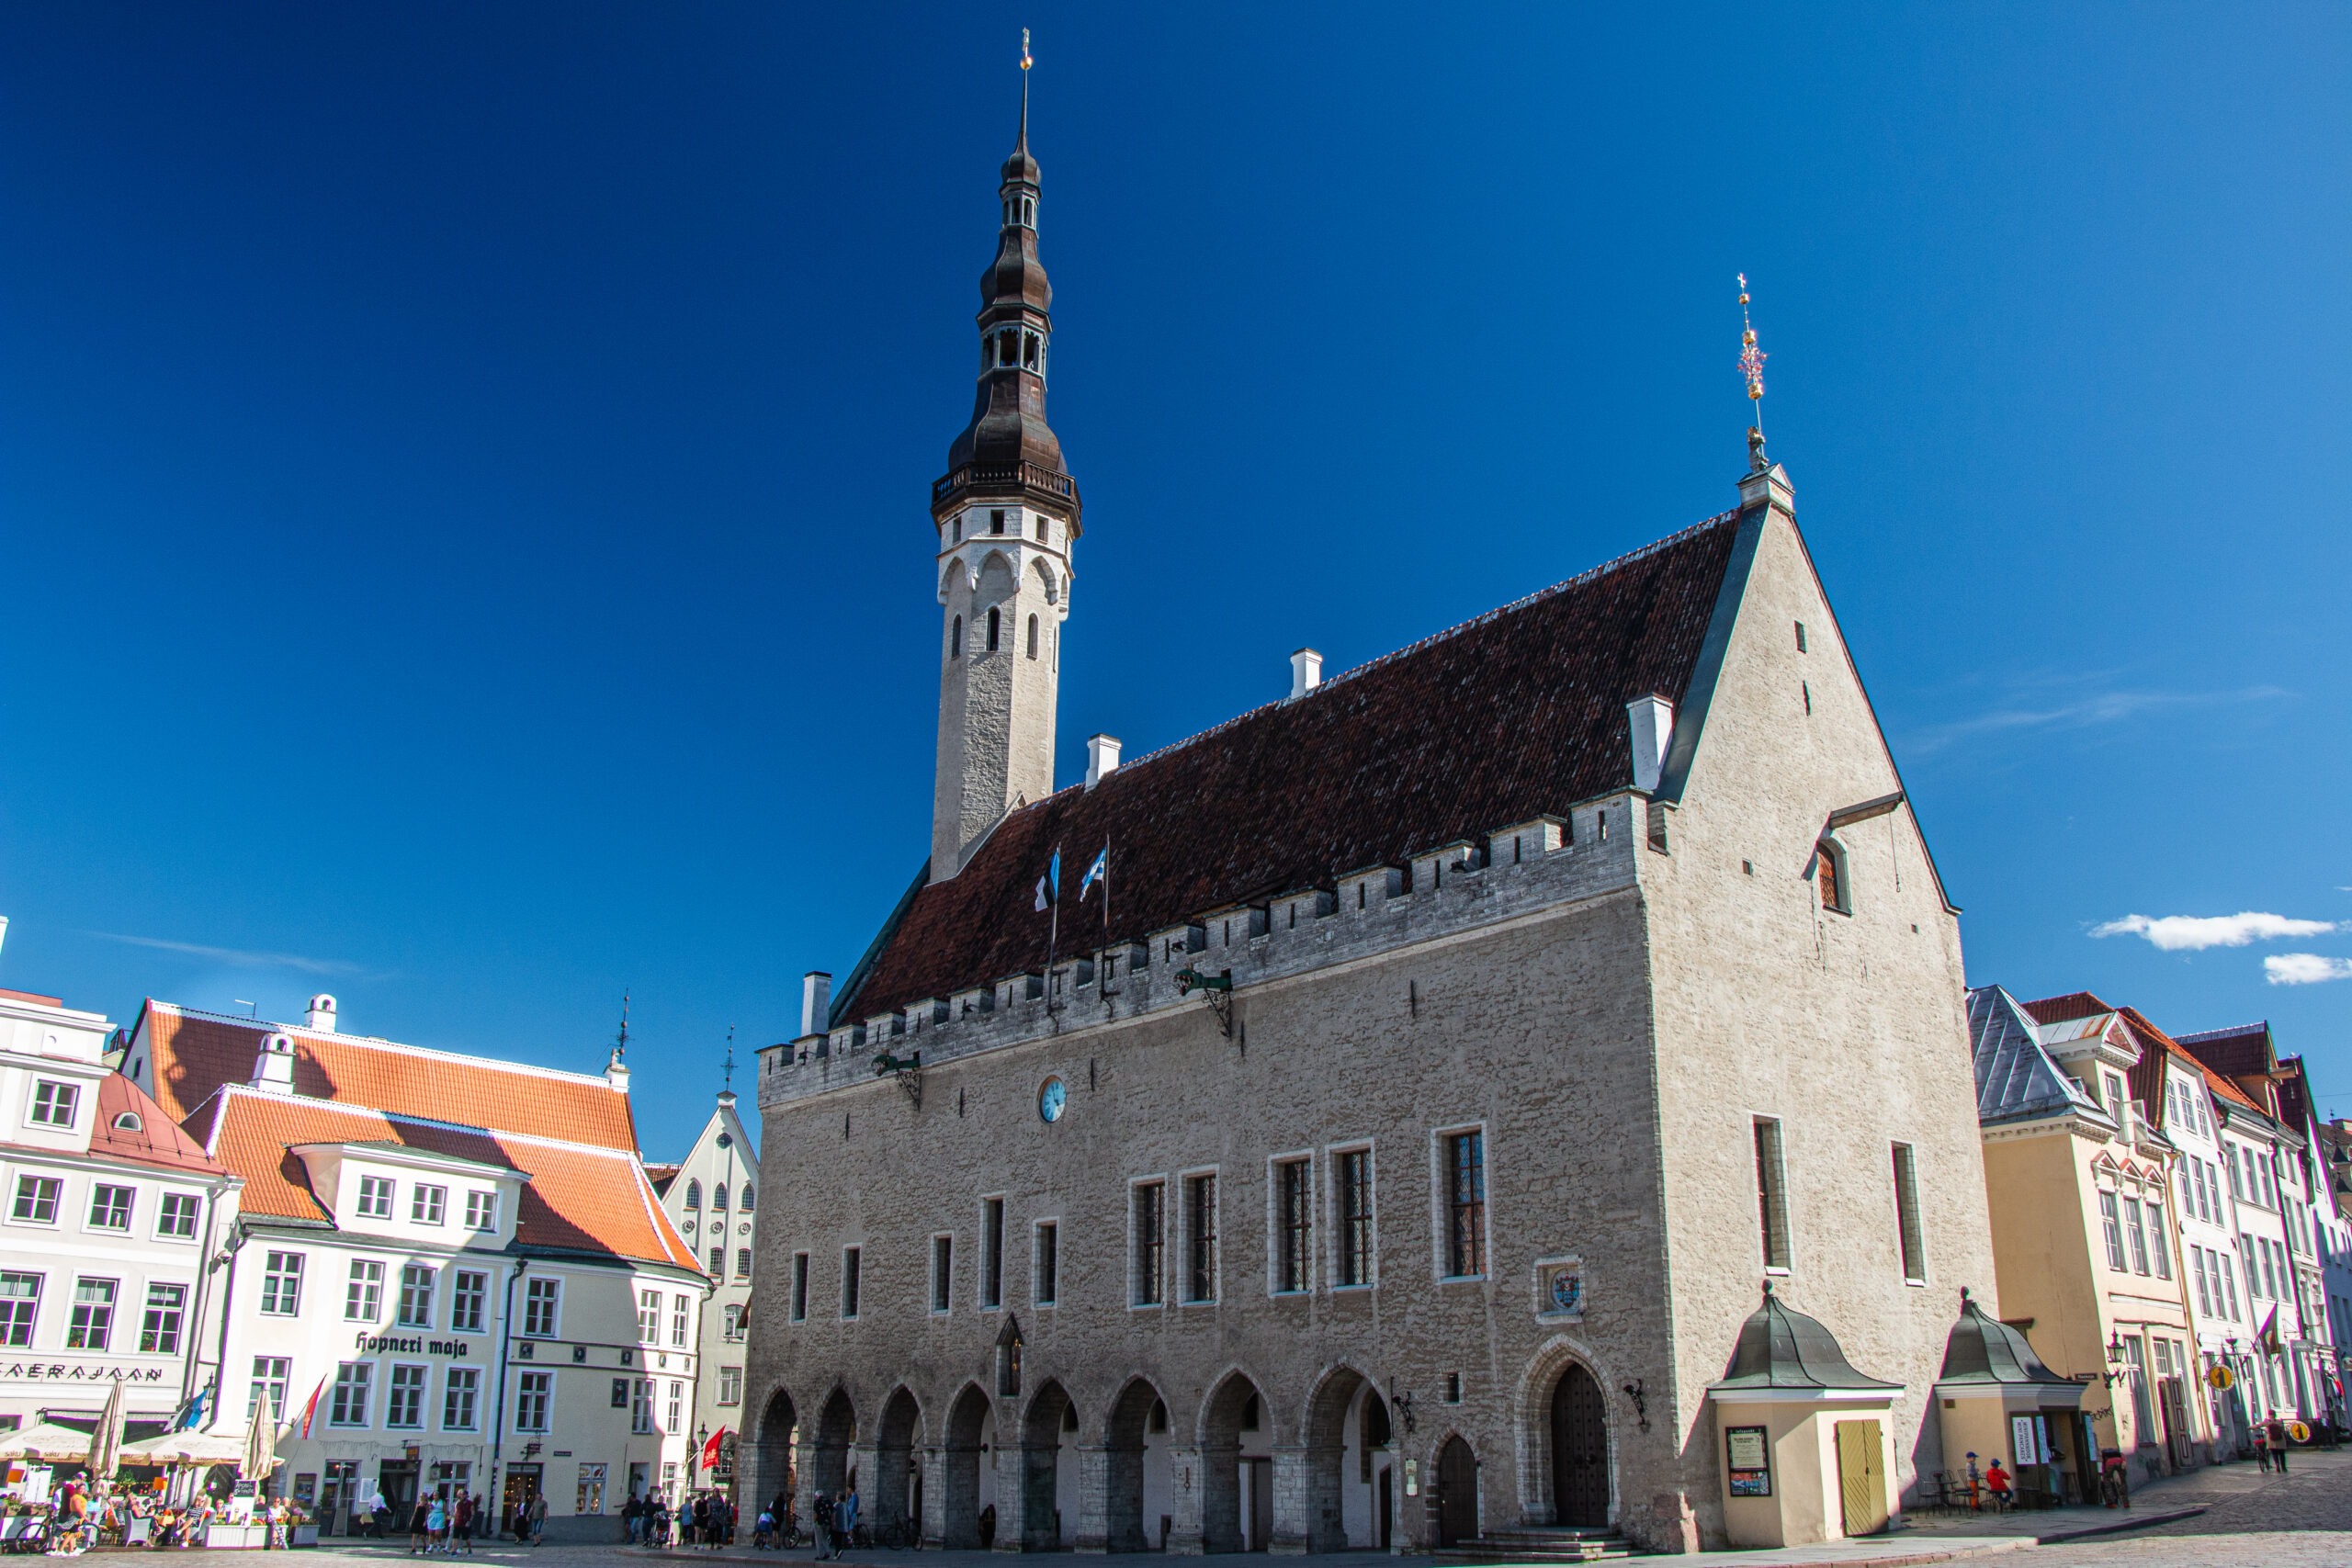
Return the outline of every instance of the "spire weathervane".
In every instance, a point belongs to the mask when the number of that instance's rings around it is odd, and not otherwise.
[[[728,1037],[727,1052],[723,1070],[723,1089],[731,1093],[731,1076],[734,1065],[734,1046],[735,1026],[730,1023]]]
[[[1752,468],[1759,473],[1767,468],[1761,423],[1760,401],[1765,390],[1762,376],[1763,362],[1767,356],[1758,345],[1748,310],[1750,300],[1747,281],[1743,271],[1737,277],[1743,317],[1742,350],[1737,361],[1747,385],[1747,395],[1754,406],[1754,423],[1748,432]]]
[[[1031,55],[1030,41],[1030,30],[1024,27],[1023,33],[1022,57],[1020,62],[1021,68],[1024,73],[1031,69],[1034,62]]]
[[[611,1059],[614,1064],[619,1064],[625,1056],[628,1041],[629,1000],[628,993],[625,988],[619,1026]]]

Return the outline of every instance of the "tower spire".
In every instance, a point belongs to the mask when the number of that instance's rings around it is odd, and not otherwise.
[[[1041,172],[1027,142],[1031,50],[1023,29],[1022,101],[1015,146],[1000,171],[1001,223],[995,256],[980,278],[980,355],[971,419],[951,445],[946,473],[932,486],[937,594],[942,608],[941,686],[931,878],[943,881],[960,872],[963,853],[1009,811],[1052,794],[1059,627],[1069,614],[1072,548],[1081,528],[1080,494],[1046,414],[1053,293],[1037,252]]]
[[[1742,349],[1738,362],[1753,408],[1753,423],[1747,434],[1753,472],[1764,472],[1769,466],[1764,448],[1760,406],[1765,389],[1762,378],[1762,366],[1767,355],[1760,350],[1749,313],[1750,296],[1745,273],[1737,276],[1743,319]]]

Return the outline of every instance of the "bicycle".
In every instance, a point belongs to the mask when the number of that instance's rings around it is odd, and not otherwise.
[[[899,1551],[922,1550],[921,1531],[910,1519],[900,1518],[888,1521],[881,1528],[877,1543],[885,1550]]]

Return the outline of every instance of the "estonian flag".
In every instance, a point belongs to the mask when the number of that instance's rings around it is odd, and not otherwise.
[[[1082,904],[1092,885],[1099,881],[1105,883],[1107,897],[1107,842],[1086,872],[1081,881],[1080,899]]]
[[[1034,910],[1043,912],[1058,900],[1059,854],[1057,847],[1053,854],[1046,872],[1039,878],[1036,886]]]

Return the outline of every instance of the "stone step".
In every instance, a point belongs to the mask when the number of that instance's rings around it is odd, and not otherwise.
[[[1464,1540],[1433,1552],[1436,1562],[1446,1568],[1466,1568],[1472,1564],[1564,1564],[1623,1560],[1634,1554],[1633,1547],[1616,1530],[1604,1529],[1523,1528],[1493,1530],[1481,1537]]]

